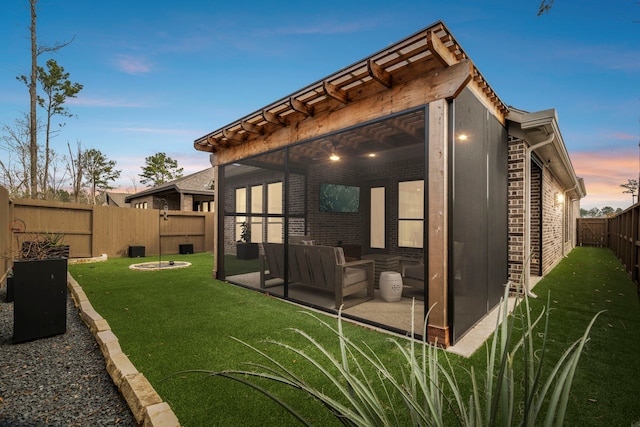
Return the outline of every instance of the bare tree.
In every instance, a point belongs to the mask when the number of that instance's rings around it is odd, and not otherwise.
[[[22,118],[15,119],[14,125],[4,125],[2,128],[2,133],[0,137],[0,148],[4,150],[8,153],[8,161],[1,163],[0,170],[2,183],[9,191],[12,196],[17,197],[28,197],[30,194],[31,171],[30,166],[30,118],[28,114],[24,113]],[[41,126],[35,128],[39,130]]]
[[[129,177],[131,181],[132,187],[131,186],[133,193],[137,193],[137,181],[135,176],[131,175]]]
[[[44,53],[56,51],[64,47],[74,40],[62,43],[57,43],[51,46],[37,46],[37,33],[36,28],[37,18],[36,7],[39,0],[29,0],[30,8],[30,25],[29,29],[31,38],[31,70],[29,79],[23,75],[16,77],[26,84],[29,90],[30,106],[29,116],[30,120],[29,132],[30,140],[29,150],[30,156],[30,197],[36,199],[38,194],[37,186],[38,152],[37,133],[38,129],[37,116],[37,90],[38,68],[37,62],[38,56]]]
[[[71,150],[70,144],[68,142],[67,144],[69,152],[69,156],[67,164],[67,168],[72,180],[72,191],[75,202],[79,202],[79,199],[82,188],[82,179],[84,174],[83,167],[83,154],[81,141],[77,140],[77,148],[75,157]]]
[[[66,160],[66,156],[61,156],[53,150],[49,150],[48,156],[49,166],[45,171],[44,167],[39,169],[39,182],[40,188],[45,190],[42,195],[44,199],[52,199],[57,200],[68,199],[68,192],[62,189],[67,181],[68,175],[65,164]],[[41,163],[45,161],[42,158],[45,154],[41,153]]]

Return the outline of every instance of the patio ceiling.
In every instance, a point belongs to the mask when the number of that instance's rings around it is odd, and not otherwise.
[[[370,86],[377,85],[376,90],[390,89],[408,68],[419,67],[420,73],[427,73],[468,60],[468,56],[461,48],[445,25],[440,21],[364,59],[240,119],[195,140],[194,145],[196,150],[215,153],[228,147],[236,146],[263,137],[284,127],[291,126],[307,118],[348,104],[364,93],[371,93]],[[495,108],[502,113],[508,112],[508,108],[498,97],[475,66],[471,65],[473,82]],[[381,132],[379,143],[384,144],[386,132]],[[361,136],[375,141],[374,134]]]
[[[413,158],[424,155],[425,127],[423,110],[418,110],[411,113],[404,114],[319,138],[304,144],[290,146],[288,161],[293,168],[306,168],[309,164],[332,163],[329,157],[333,154],[340,156],[340,163],[352,166],[377,160],[392,161]],[[242,160],[243,164],[263,168],[280,169],[284,163],[284,150],[277,150],[249,160]]]

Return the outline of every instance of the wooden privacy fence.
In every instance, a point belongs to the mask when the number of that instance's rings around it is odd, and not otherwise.
[[[604,247],[608,246],[608,218],[577,218],[577,244],[580,246],[591,246]]]
[[[639,266],[640,262],[639,255],[640,237],[639,233],[640,227],[640,204],[636,204],[623,212],[613,217],[607,219],[607,224],[609,233],[608,246],[616,255],[624,265],[626,270],[630,275],[632,280],[637,284],[639,283]]]
[[[141,209],[97,206],[26,199],[9,200],[6,190],[0,187],[0,253],[3,259],[0,269],[3,276],[12,258],[22,241],[33,237],[33,233],[42,234],[63,234],[63,243],[70,245],[70,258],[78,258],[100,256],[105,253],[109,257],[118,257],[127,256],[129,246],[145,246],[145,255],[172,254],[179,253],[180,244],[192,244],[194,252],[213,251],[214,241],[213,234],[215,213],[206,212],[191,212],[167,211],[166,217],[164,211],[153,209]]]

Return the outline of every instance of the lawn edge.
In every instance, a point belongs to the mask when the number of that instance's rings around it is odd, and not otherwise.
[[[80,316],[94,337],[99,346],[105,360],[106,368],[114,383],[127,403],[138,424],[147,427],[176,427],[180,426],[178,419],[168,404],[164,402],[143,374],[138,371],[126,355],[122,351],[117,337],[112,331],[106,320],[94,309],[84,291],[68,271],[67,278],[67,285]]]

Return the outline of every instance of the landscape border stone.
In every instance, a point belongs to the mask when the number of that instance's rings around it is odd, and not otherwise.
[[[126,401],[135,418],[137,423],[146,427],[176,427],[180,426],[178,419],[167,403],[163,402],[161,398],[143,374],[138,371],[128,357],[122,351],[117,337],[111,330],[107,322],[93,307],[78,282],[68,273],[67,279],[68,287],[75,304],[78,308],[82,318],[92,333],[100,348],[106,363],[106,368],[114,383]]]

